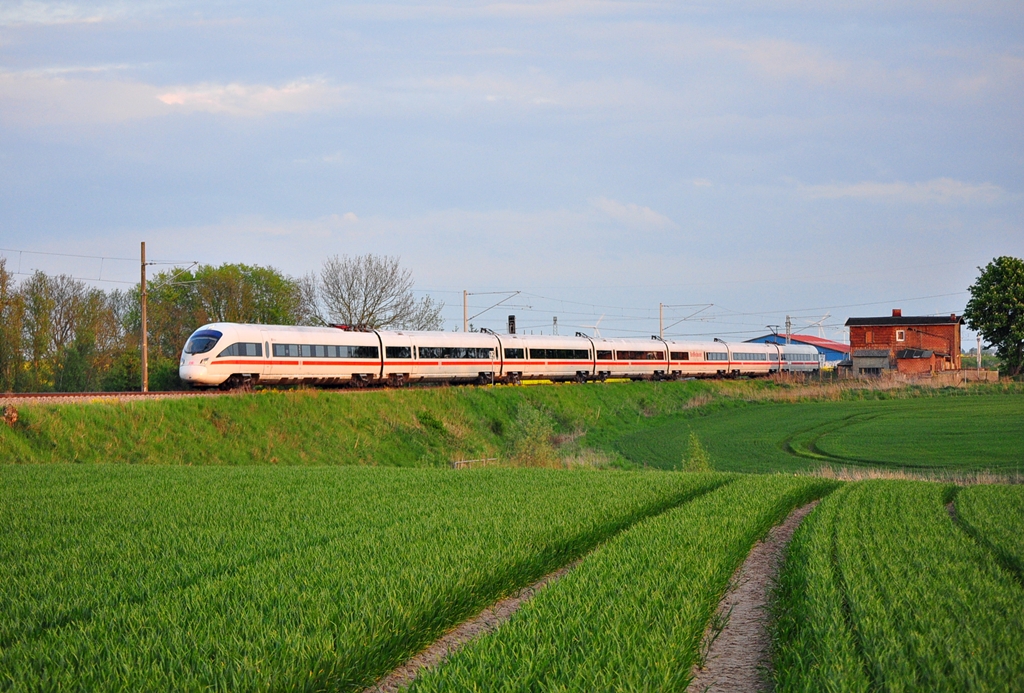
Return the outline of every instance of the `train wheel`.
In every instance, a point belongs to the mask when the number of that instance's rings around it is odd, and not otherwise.
[[[577,372],[575,378],[575,382],[581,384],[585,384],[588,379],[588,375],[583,372]]]
[[[507,380],[508,380],[509,384],[516,385],[521,385],[521,373],[509,373]]]

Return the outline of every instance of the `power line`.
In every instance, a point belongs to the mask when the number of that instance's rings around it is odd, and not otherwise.
[[[109,283],[115,283],[133,285],[139,283],[131,281],[83,277],[76,277],[72,275],[65,275],[76,281],[83,281]],[[37,272],[52,278],[54,275],[49,274],[36,270],[36,272],[10,272],[11,275],[22,276],[33,276]]]
[[[43,255],[91,259],[108,260],[113,260],[137,262],[139,258],[124,258],[108,256],[100,256],[75,254],[25,250],[19,249],[0,248],[0,252],[9,252],[23,254]]]

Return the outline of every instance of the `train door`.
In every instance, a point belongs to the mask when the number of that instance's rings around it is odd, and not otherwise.
[[[265,361],[263,365],[261,376],[270,376],[273,372],[273,368],[272,364],[273,360],[273,355],[272,350],[273,344],[271,336],[265,331],[261,329],[261,338],[263,342],[263,354]]]
[[[270,380],[279,380],[273,376],[278,376],[284,372],[288,371],[288,366],[275,364],[274,361],[279,360],[273,352],[274,343],[273,338],[264,329],[259,332],[263,338],[263,354],[266,358],[266,363],[263,367],[263,375],[269,377]]]

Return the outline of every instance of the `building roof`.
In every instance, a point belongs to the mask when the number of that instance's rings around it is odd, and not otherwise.
[[[811,335],[797,334],[792,334],[790,338],[792,342],[810,345],[823,349],[846,353],[850,353],[850,345]],[[745,341],[752,342],[757,342],[764,339],[774,337],[785,339],[785,335],[780,335],[771,334]]]
[[[861,349],[853,352],[853,357],[858,358],[888,358],[890,354],[889,350],[885,349]]]
[[[933,352],[929,350],[915,349],[902,349],[904,350],[897,351],[895,355],[897,359],[921,359],[932,358]]]
[[[943,316],[894,316],[859,318],[850,318],[845,322],[846,327],[855,326],[901,326],[924,325],[953,325],[962,323],[962,316],[951,315]]]

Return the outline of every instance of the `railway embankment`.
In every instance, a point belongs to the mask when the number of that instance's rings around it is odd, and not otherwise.
[[[589,431],[604,439],[637,430],[652,421],[715,397],[716,385],[701,382],[659,383],[644,382],[530,387],[444,387],[350,392],[322,390],[270,391],[225,396],[136,401],[98,400],[88,402],[18,404],[16,422],[0,426],[0,460],[11,463],[102,463],[214,465],[280,464],[304,465],[446,466],[458,461],[493,460],[531,466],[607,465],[631,466],[625,459],[587,447],[584,439]]]
[[[857,427],[872,426],[871,436],[914,433],[927,442],[950,419],[992,438],[996,459],[1012,469],[1020,466],[1003,430],[1003,419],[1020,415],[1021,389],[982,385],[949,390],[856,383],[841,386],[769,381],[687,381],[480,387],[446,387],[356,391],[302,390],[158,399],[99,397],[67,402],[56,399],[18,402],[0,427],[0,463],[109,463],[201,465],[286,465],[475,466],[494,464],[548,467],[681,467],[692,432],[709,448],[714,468],[736,471],[799,471],[829,464],[887,463],[879,451],[863,448]]]

